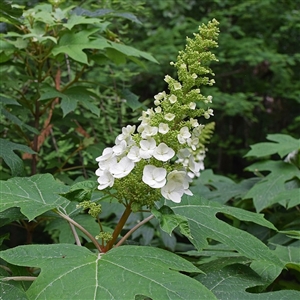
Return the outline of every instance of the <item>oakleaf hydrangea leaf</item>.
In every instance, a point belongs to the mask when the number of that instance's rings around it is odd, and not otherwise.
[[[23,162],[21,158],[14,152],[15,150],[22,151],[22,152],[34,154],[35,153],[32,149],[27,146],[20,144],[14,143],[0,138],[0,155],[11,170],[13,176],[19,176],[23,174],[24,168]]]
[[[51,174],[40,174],[30,177],[17,177],[4,181],[0,181],[0,212],[12,207],[20,207],[22,213],[31,221],[36,217],[47,211],[57,207],[67,201],[67,200],[59,195],[59,193],[67,192],[69,188],[55,180]]]
[[[291,180],[296,177],[296,178],[300,179],[300,170],[294,165],[280,161],[264,161],[253,164],[246,169],[249,171],[270,171],[270,173],[266,176],[259,182],[252,187],[244,197],[244,199],[252,198],[257,212],[259,212],[265,208],[270,206],[275,203],[285,200],[290,200],[296,203],[295,196],[297,197],[297,192],[295,194],[287,192],[285,185],[286,182]],[[282,193],[281,197],[278,196]]]
[[[299,271],[300,271],[300,252],[299,245],[297,246],[288,246],[276,245],[275,254],[276,252],[277,255],[289,268],[293,268]]]
[[[66,244],[56,244],[54,245],[26,245],[7,250],[0,253],[0,257],[9,263],[22,266],[37,267],[41,268],[41,272],[38,277],[32,284],[26,293],[29,299],[104,299],[135,299],[135,295],[144,295],[153,299],[188,299],[199,299],[200,294],[202,299],[216,300],[214,295],[199,282],[180,273],[179,271],[199,273],[199,269],[186,260],[170,252],[157,248],[137,246],[127,246],[115,248],[105,254],[96,254],[83,247]]]
[[[208,201],[202,198],[196,197],[197,196],[191,197],[184,196],[182,202],[178,205],[171,203],[171,207],[175,213],[186,217],[188,221],[193,239],[190,240],[194,245],[200,251],[208,245],[207,239],[212,239],[228,246],[243,255],[254,260],[264,261],[268,261],[275,265],[283,267],[282,263],[276,255],[264,244],[258,239],[252,235],[244,231],[234,227],[220,220],[216,216],[217,213],[221,213],[232,216],[242,221],[252,222],[271,229],[276,230],[273,224],[264,219],[262,214],[253,213],[237,208],[226,206],[212,201]]]
[[[253,156],[258,157],[263,157],[277,153],[279,154],[281,158],[282,158],[289,153],[295,150],[296,150],[300,149],[300,142],[299,138],[298,140],[288,135],[282,134],[269,134],[267,137],[268,141],[269,140],[273,142],[268,142],[258,143],[250,146],[251,150],[244,156],[247,157]]]
[[[176,227],[178,227],[181,233],[187,237],[192,238],[187,220],[184,216],[177,215],[173,212],[171,208],[167,206],[162,206],[159,210],[153,209],[151,211],[155,217],[159,220],[161,229],[168,233],[170,235]]]
[[[264,279],[256,273],[249,267],[241,264],[234,265],[228,266],[222,269],[205,274],[200,274],[195,277],[202,283],[214,293],[219,300],[227,299],[234,300],[272,300],[295,299],[300,299],[300,292],[293,290],[285,290],[272,292],[262,293],[254,293],[246,292],[247,288],[258,286],[264,284]]]

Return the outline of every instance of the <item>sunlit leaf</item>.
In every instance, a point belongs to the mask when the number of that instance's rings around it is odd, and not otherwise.
[[[67,200],[58,194],[68,191],[69,188],[58,182],[49,174],[40,174],[29,177],[15,177],[6,181],[0,181],[1,186],[0,193],[0,199],[5,199],[5,201],[0,201],[0,212],[12,207],[20,207],[22,213],[31,221],[36,217],[49,210],[50,210],[67,201]]]
[[[85,248],[67,244],[54,245],[35,245],[21,246],[1,252],[0,257],[10,263],[17,265],[41,268],[41,273],[28,289],[26,293],[29,299],[134,299],[136,295],[144,295],[154,299],[187,299],[187,294],[190,299],[198,299],[200,294],[202,299],[216,299],[214,295],[199,282],[179,272],[179,271],[187,273],[191,272],[200,273],[199,269],[189,262],[174,254],[164,250],[156,248],[139,246],[127,246],[115,248],[105,254],[98,255]]]

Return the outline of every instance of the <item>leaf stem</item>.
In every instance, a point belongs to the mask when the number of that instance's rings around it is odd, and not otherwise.
[[[70,227],[72,232],[75,239],[76,244],[77,246],[81,246],[81,243],[78,235],[76,231],[75,226],[71,223],[69,222]]]
[[[127,240],[130,235],[140,227],[149,221],[153,218],[154,218],[154,215],[151,215],[149,216],[140,222],[136,225],[124,235],[116,245],[116,247],[120,246]]]
[[[115,228],[114,232],[113,233],[112,238],[107,244],[104,250],[104,252],[106,252],[110,250],[113,246],[118,237],[126,222],[128,218],[132,211],[131,208],[131,203],[129,203],[126,207],[126,208],[122,216],[119,221],[119,222]]]
[[[1,278],[1,280],[6,281],[12,280],[17,281],[33,281],[37,279],[37,277],[31,276],[13,276],[11,277],[7,277]]]
[[[80,230],[88,237],[89,237],[92,242],[101,254],[103,252],[98,242],[95,238],[95,237],[90,234],[87,230],[75,221],[68,216],[61,212],[57,210],[56,209],[56,213],[66,220],[72,224]]]

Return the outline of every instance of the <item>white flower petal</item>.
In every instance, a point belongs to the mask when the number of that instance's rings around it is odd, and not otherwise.
[[[143,172],[143,176],[142,178],[143,182],[153,188],[160,188],[164,186],[166,182],[166,177],[167,171],[163,168],[159,168],[152,165],[146,165],[144,168]]]
[[[171,113],[167,113],[164,118],[164,119],[168,121],[172,121],[175,117],[175,115]]]
[[[165,143],[160,143],[154,150],[152,155],[158,160],[163,161],[167,161],[172,158],[175,154],[175,152],[172,148],[168,147]]]
[[[114,183],[114,178],[110,173],[110,172],[106,170],[104,171],[103,171],[99,178],[97,180],[99,184],[98,189],[101,190],[102,190],[108,187],[112,187]]]
[[[158,131],[162,134],[166,134],[169,130],[169,128],[168,124],[164,123],[160,123],[159,126]]]
[[[134,167],[135,163],[131,160],[126,156],[127,157],[123,157],[119,162],[115,164],[110,167],[110,171],[114,178],[122,178],[128,175]]]
[[[141,160],[140,153],[140,148],[136,146],[132,146],[130,149],[129,153],[127,155],[128,158],[134,162],[137,162]]]
[[[184,190],[180,188],[177,187],[176,183],[172,182],[168,182],[165,186],[161,188],[161,193],[164,198],[172,201],[176,203],[180,203],[181,202],[181,198],[184,192]]]

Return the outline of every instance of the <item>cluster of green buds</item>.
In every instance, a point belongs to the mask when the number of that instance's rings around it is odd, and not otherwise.
[[[125,204],[129,201],[139,207],[143,205],[152,206],[154,202],[163,197],[179,204],[184,193],[192,196],[189,186],[194,177],[198,177],[204,168],[203,162],[206,150],[205,145],[210,137],[213,129],[213,122],[206,125],[199,124],[199,117],[209,118],[213,115],[213,111],[209,106],[212,101],[212,95],[202,96],[199,86],[214,85],[214,80],[209,77],[215,75],[208,66],[211,61],[217,61],[215,55],[208,50],[217,47],[218,29],[218,22],[214,19],[206,25],[199,26],[199,33],[195,34],[193,39],[187,38],[187,44],[185,50],[179,52],[176,63],[170,62],[177,69],[178,81],[168,75],[164,77],[168,85],[169,93],[163,91],[154,96],[155,107],[143,112],[139,119],[141,123],[138,127],[129,125],[123,128],[121,134],[117,136],[114,146],[104,149],[103,154],[96,159],[99,166],[96,172],[99,184],[98,189],[103,190],[107,188],[113,188],[117,199]]]
[[[91,201],[83,201],[78,204],[77,206],[78,208],[81,207],[85,210],[88,210],[88,215],[89,213],[92,217],[97,218],[99,214],[100,214],[102,210],[101,205]]]

